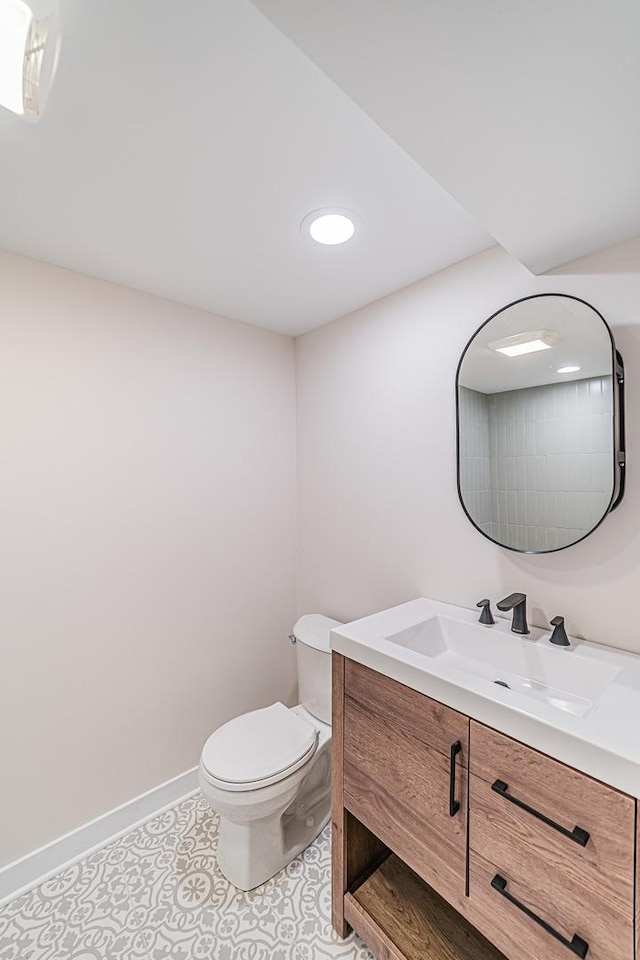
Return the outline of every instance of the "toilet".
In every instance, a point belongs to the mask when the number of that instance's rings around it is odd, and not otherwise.
[[[294,626],[291,638],[296,647],[299,705],[289,708],[279,703],[238,716],[217,729],[205,743],[200,760],[198,778],[202,794],[220,818],[217,857],[220,870],[231,883],[242,890],[252,889],[273,876],[312,842],[330,819],[331,669],[330,630],[340,622],[317,614],[302,616]]]

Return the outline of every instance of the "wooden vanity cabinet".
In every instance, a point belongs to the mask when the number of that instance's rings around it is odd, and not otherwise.
[[[344,770],[343,789],[344,807],[349,811],[437,892],[449,899],[455,900],[464,896],[466,883],[467,831],[467,797],[469,721],[467,717],[363,666],[347,659],[345,666],[343,757]]]
[[[343,937],[352,925],[380,960],[572,960],[640,960],[637,948],[636,800],[475,721],[379,673],[333,653],[333,924]]]

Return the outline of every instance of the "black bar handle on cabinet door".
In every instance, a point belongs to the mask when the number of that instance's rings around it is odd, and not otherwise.
[[[589,948],[589,944],[575,933],[570,941],[562,935],[544,920],[533,912],[524,904],[507,891],[507,881],[497,873],[491,881],[492,888],[498,892],[523,913],[582,960],[586,958]]]
[[[504,781],[496,780],[492,785],[491,789],[500,795],[506,800],[548,825],[569,839],[584,847],[586,846],[590,838],[590,834],[583,829],[577,826],[573,830],[569,830],[546,816],[512,795],[508,793],[508,786]]]
[[[460,803],[456,798],[456,756],[462,752],[462,744],[459,740],[451,745],[450,752],[450,782],[449,805],[449,813],[450,817],[454,817],[460,810]]]

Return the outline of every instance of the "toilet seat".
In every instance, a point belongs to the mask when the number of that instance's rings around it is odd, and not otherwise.
[[[279,702],[265,708],[247,713],[233,719],[214,732],[205,743],[201,758],[201,767],[209,782],[223,790],[234,791],[256,790],[281,781],[304,765],[315,753],[318,740],[318,730],[309,722]]]

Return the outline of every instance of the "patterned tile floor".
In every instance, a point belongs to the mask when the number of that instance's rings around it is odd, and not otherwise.
[[[329,826],[303,854],[274,878],[248,894],[231,886],[218,871],[215,856],[218,822],[204,799],[198,795],[169,810],[0,910],[0,960],[226,960],[371,960],[371,954],[354,935],[344,942],[333,933],[330,923],[330,849]]]

